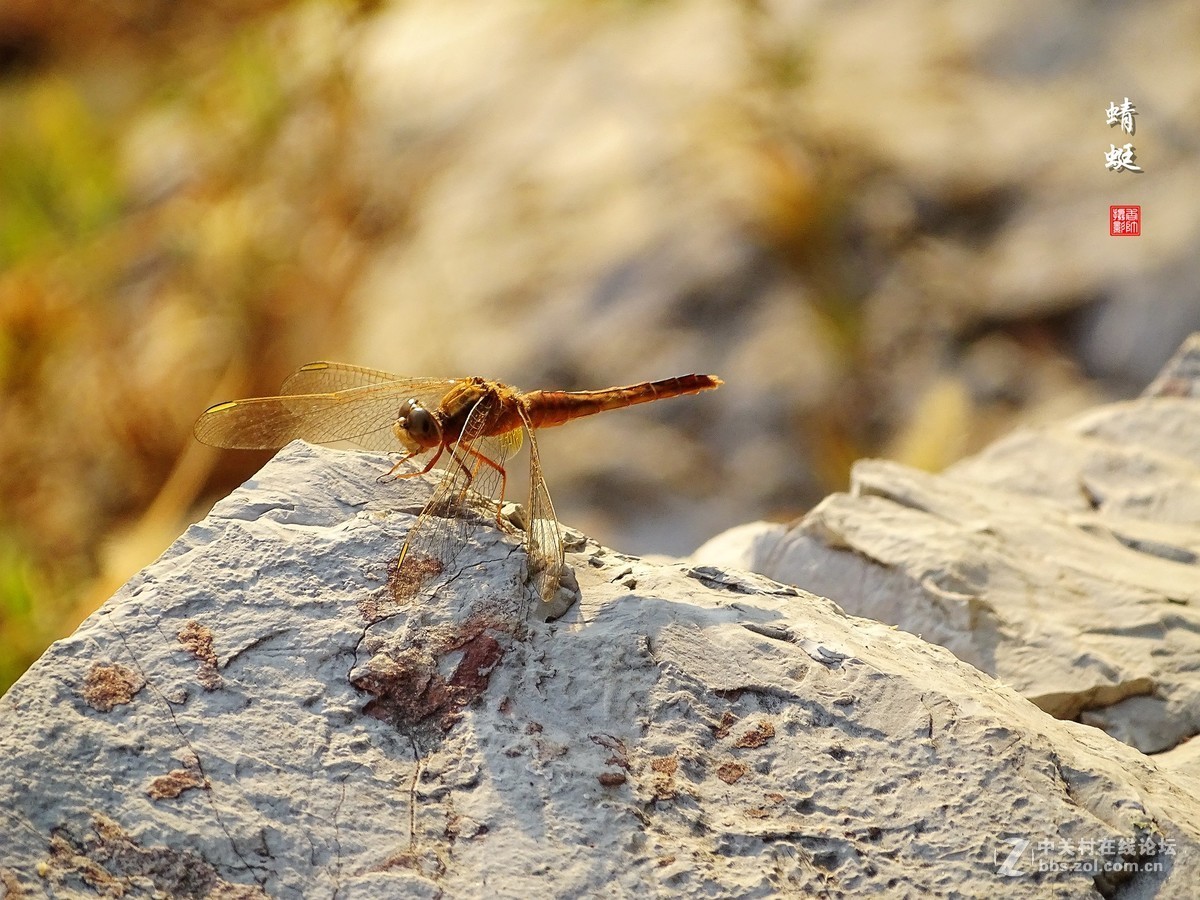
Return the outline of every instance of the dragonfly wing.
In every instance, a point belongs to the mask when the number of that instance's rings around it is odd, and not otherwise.
[[[422,392],[429,389],[447,391],[455,380],[401,376],[380,370],[341,363],[324,361],[309,363],[301,367],[284,382],[280,394],[288,395],[338,392],[352,388],[396,382],[398,391],[403,390]]]
[[[444,475],[410,532],[398,560],[393,583],[397,599],[408,599],[417,593],[428,576],[448,571],[463,548],[469,541],[469,533],[481,519],[494,521],[498,515],[496,498],[501,488],[505,463],[521,440],[511,438],[511,433],[486,437],[483,432],[494,411],[494,402],[487,397],[477,402],[466,420],[460,438],[443,456]]]
[[[526,530],[526,546],[539,595],[544,602],[550,602],[557,595],[565,562],[562,532],[553,508],[542,470],[534,430],[525,410],[521,407],[521,414],[528,436],[530,459],[530,481],[528,519]]]
[[[195,437],[203,443],[219,447],[238,449],[275,449],[297,438],[314,443],[329,443],[343,440],[356,442],[373,449],[395,450],[399,448],[391,428],[402,400],[392,391],[376,388],[336,393],[258,398],[222,403],[208,409],[200,416],[194,428]]]
[[[402,379],[328,393],[300,394],[232,401],[211,407],[200,416],[194,428],[195,437],[203,443],[219,447],[238,449],[275,449],[297,438],[316,443],[347,441],[371,450],[398,451],[400,447],[392,429],[402,402],[416,396],[428,407],[434,409],[455,381],[436,379]]]

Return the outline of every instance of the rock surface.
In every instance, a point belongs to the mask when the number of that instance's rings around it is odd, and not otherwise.
[[[1200,407],[1200,337],[1191,338],[1142,398],[1102,407],[1055,426],[1022,430],[938,476],[877,460],[857,464],[850,493],[832,495],[794,525],[750,524],[713,540],[694,555],[697,561],[749,569],[832,598],[849,612],[896,625],[952,650],[958,657],[1009,684],[1052,715],[1093,724],[1146,753],[1171,749],[1200,732]]]
[[[491,524],[480,524],[458,562],[411,605],[397,606],[389,589],[389,564],[429,487],[419,480],[380,486],[384,458],[293,444],[37,663],[0,702],[0,896],[428,897],[629,896],[1191,896],[1200,878],[1197,782],[1092,728],[1050,717],[1007,687],[931,643],[874,621],[848,616],[833,602],[762,578],[706,567],[649,564],[577,539],[568,557],[580,586],[579,601],[550,623],[530,591],[519,542]]]

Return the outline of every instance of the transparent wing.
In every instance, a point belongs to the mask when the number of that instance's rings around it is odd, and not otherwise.
[[[290,395],[240,400],[215,405],[201,415],[194,428],[195,437],[203,443],[218,447],[238,449],[275,449],[297,438],[317,444],[348,440],[367,449],[393,451],[400,449],[392,429],[400,405],[407,399],[417,396],[427,408],[434,408],[456,381],[430,378],[407,378],[328,393]]]
[[[486,436],[482,433],[495,410],[495,398],[485,397],[476,403],[466,421],[460,439],[443,455],[444,475],[410,532],[401,551],[393,578],[393,590],[397,600],[404,601],[414,596],[431,576],[451,570],[457,556],[469,541],[469,532],[481,521],[497,521],[499,512],[498,499],[506,489],[506,461],[521,446],[521,430],[517,429],[498,436]]]
[[[414,380],[380,370],[335,362],[321,361],[306,364],[286,379],[280,391],[284,395],[289,395],[336,392],[357,387],[393,382]]]
[[[531,569],[539,595],[544,602],[550,602],[557,595],[565,562],[562,532],[554,511],[542,471],[534,429],[522,407],[520,412],[529,436],[530,472],[529,507],[527,512],[526,543]]]

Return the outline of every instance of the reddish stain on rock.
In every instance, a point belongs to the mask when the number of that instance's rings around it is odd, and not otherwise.
[[[721,764],[717,769],[716,774],[721,780],[728,784],[734,784],[744,776],[748,770],[748,766],[742,763],[734,761],[729,761]]]
[[[135,695],[145,686],[145,680],[135,671],[119,664],[94,663],[89,669],[84,681],[83,696],[86,702],[95,709],[104,712],[110,712],[115,706],[130,703]]]
[[[367,715],[402,726],[412,726],[434,719],[443,731],[450,729],[461,716],[461,711],[486,691],[493,670],[504,654],[504,649],[498,640],[488,633],[492,624],[482,619],[468,623],[456,634],[432,647],[414,645],[406,649],[378,654],[371,661],[368,671],[353,681],[355,687],[374,696],[364,709]],[[453,652],[461,652],[462,656],[449,679],[439,673],[441,659]]]
[[[714,736],[718,739],[722,739],[728,735],[733,725],[738,719],[731,712],[727,711],[723,713],[720,723],[713,728]]]
[[[653,796],[656,801],[667,801],[672,800],[677,796],[674,781],[674,775],[678,768],[678,759],[674,754],[666,756],[652,758],[651,763],[651,768],[656,774],[653,781]]]
[[[268,895],[259,887],[228,882],[222,879],[214,867],[194,851],[163,846],[146,846],[137,842],[115,821],[95,812],[90,834],[75,838],[65,827],[56,829],[51,835],[47,858],[38,866],[48,883],[56,886],[55,895],[122,897],[126,896],[217,897],[233,900],[266,900]]]
[[[200,663],[197,679],[205,690],[212,691],[222,686],[222,680],[218,670],[218,659],[214,647],[214,637],[211,630],[195,620],[189,620],[178,632],[177,637],[180,642]]]
[[[734,746],[740,748],[756,748],[762,746],[775,736],[775,730],[772,724],[766,720],[762,720],[739,737],[735,742]]]
[[[174,769],[167,774],[153,779],[146,791],[147,795],[153,800],[174,799],[189,789],[208,789],[209,785],[207,781],[196,769]]]

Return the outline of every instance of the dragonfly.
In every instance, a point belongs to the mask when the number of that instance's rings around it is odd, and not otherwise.
[[[714,375],[691,374],[663,380],[590,391],[529,391],[479,377],[456,378],[406,377],[371,368],[333,362],[314,362],[303,366],[284,382],[280,395],[223,402],[210,407],[198,418],[193,431],[199,442],[228,449],[276,449],[298,438],[315,444],[349,442],[365,449],[403,454],[380,481],[425,475],[441,462],[441,479],[410,530],[395,565],[396,594],[407,599],[431,576],[448,570],[468,540],[472,518],[493,513],[499,526],[508,480],[507,462],[527,439],[529,450],[529,499],[523,518],[523,540],[538,595],[547,603],[557,596],[565,565],[563,535],[547,489],[534,432],[605,411],[715,389],[724,382]]]

